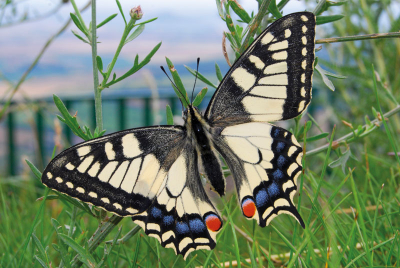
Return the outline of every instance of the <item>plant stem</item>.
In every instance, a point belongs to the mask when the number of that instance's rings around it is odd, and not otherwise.
[[[245,39],[240,50],[240,53],[243,53],[245,49],[247,49],[248,46],[250,42],[250,40],[256,33],[258,28],[261,23],[264,16],[268,9],[269,3],[270,5],[271,0],[265,0],[261,5],[257,14],[251,26],[250,27],[248,34],[247,34]]]
[[[107,71],[106,75],[101,84],[99,88],[100,91],[104,89],[110,76],[114,66],[121,51],[125,43],[127,37],[133,26],[136,21],[136,20],[131,19],[127,25],[125,27],[124,31],[117,49],[112,60],[112,61],[107,69]]]
[[[38,63],[44,53],[50,45],[54,40],[56,38],[63,32],[65,31],[71,22],[71,18],[70,18],[59,31],[57,31],[54,35],[50,37],[37,56],[30,66],[28,68],[21,77],[15,86],[12,90],[11,94],[2,108],[0,112],[0,122],[11,103],[11,101],[14,96],[22,84],[30,73]],[[90,5],[90,1],[80,10],[82,11],[89,7]]]
[[[316,154],[326,150],[329,146],[329,144],[326,144],[322,146],[315,149],[311,150],[307,152],[307,156],[315,155]],[[350,139],[354,137],[354,132],[352,132],[334,141],[333,144],[339,144]],[[397,113],[400,112],[400,105],[398,106],[386,113],[382,116],[383,120],[386,120],[383,118],[388,118]],[[382,121],[378,120],[380,119],[376,119],[370,122],[373,124],[376,124],[381,125]],[[365,129],[369,126],[364,124],[363,129]],[[377,126],[375,129],[378,128]]]
[[[93,236],[89,239],[88,244],[88,249],[89,253],[92,253],[100,244],[113,229],[113,228],[117,226],[118,224],[123,218],[116,215],[112,215],[107,222],[103,223],[101,223],[97,230],[94,232]],[[82,263],[79,259],[79,254],[74,257],[71,266],[73,268],[81,267]]]
[[[92,54],[93,75],[94,85],[95,101],[95,105],[96,127],[97,127],[99,134],[103,129],[102,107],[101,96],[101,90],[99,89],[99,85],[98,72],[96,60],[97,54],[97,40],[96,31],[97,27],[95,26],[97,25],[96,20],[96,0],[92,0],[92,23],[91,36],[92,36],[91,40]]]
[[[322,39],[316,40],[315,44],[332,43],[343,42],[352,41],[363,40],[372,39],[376,39],[393,38],[400,37],[400,32],[391,32],[387,33],[380,33],[364,35],[350,36],[341,37],[337,37]]]
[[[82,25],[86,31],[87,33],[88,31],[88,29],[81,15],[81,13],[78,8],[75,2],[75,0],[71,0],[71,3],[75,11],[75,13],[80,21]],[[94,0],[92,1],[90,2],[92,2],[96,1]]]

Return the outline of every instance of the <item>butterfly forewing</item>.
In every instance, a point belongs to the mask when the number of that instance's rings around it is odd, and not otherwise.
[[[314,58],[315,16],[310,12],[292,13],[280,19],[269,26],[252,44],[234,64],[217,89],[208,107],[205,115],[211,125],[222,126],[254,121],[265,122],[281,120],[292,118],[304,111],[311,99],[311,90]]]

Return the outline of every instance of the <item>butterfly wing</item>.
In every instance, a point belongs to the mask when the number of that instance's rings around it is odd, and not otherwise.
[[[42,175],[42,182],[51,188],[83,201],[103,208],[108,211],[121,216],[133,216],[133,220],[144,229],[146,233],[157,238],[164,247],[173,247],[176,253],[186,256],[195,249],[211,249],[215,247],[215,237],[222,224],[220,217],[204,191],[198,172],[197,161],[197,156],[191,144],[187,139],[186,132],[182,127],[174,126],[164,126],[133,129],[115,133],[79,144],[68,149],[56,156],[48,165]]]
[[[234,178],[239,199],[243,214],[248,218],[252,218],[257,220],[260,226],[267,226],[273,218],[281,213],[285,213],[295,217],[298,222],[304,227],[304,222],[295,207],[293,202],[293,198],[297,189],[297,179],[301,173],[302,169],[301,161],[302,157],[302,149],[292,134],[282,128],[265,123],[259,122],[252,122],[220,128],[218,136],[214,135],[214,142],[218,150],[226,161],[231,171]]]
[[[255,121],[265,122],[289,119],[299,115],[310,104],[314,56],[315,34],[315,16],[309,12],[292,13],[279,19],[265,29],[234,64],[222,81],[214,94],[206,111],[205,115],[210,125],[223,126]]]

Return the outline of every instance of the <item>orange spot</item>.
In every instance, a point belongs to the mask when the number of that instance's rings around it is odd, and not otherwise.
[[[212,214],[208,216],[207,216],[205,220],[206,222],[207,228],[212,231],[218,231],[221,227],[222,223],[220,219],[216,215]]]
[[[250,218],[254,216],[256,211],[256,207],[254,202],[252,200],[248,199],[244,201],[242,205],[243,214],[247,217]]]

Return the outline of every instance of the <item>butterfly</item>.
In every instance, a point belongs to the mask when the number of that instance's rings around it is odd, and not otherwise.
[[[255,219],[262,228],[269,224],[273,218],[282,213],[290,214],[304,227],[304,223],[293,202],[297,187],[297,179],[302,171],[302,148],[292,133],[268,122],[294,118],[303,112],[310,103],[311,97],[315,39],[315,16],[307,11],[285,16],[275,21],[261,33],[233,65],[221,82],[210,101],[204,115],[190,103],[183,114],[185,125],[152,126],[121,131],[78,144],[60,153],[48,165],[43,173],[42,182],[48,187],[123,217],[131,217],[134,222],[142,227],[146,234],[159,240],[163,247],[171,248],[186,259],[190,252],[200,249],[213,249],[216,244],[216,236],[223,223],[220,215],[208,196],[201,180],[200,167],[215,192],[221,196],[225,194],[226,183],[221,166],[221,157],[225,160],[235,183],[240,207],[244,216],[249,219]]]

